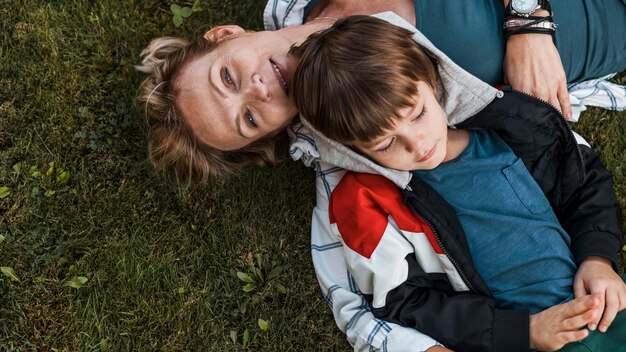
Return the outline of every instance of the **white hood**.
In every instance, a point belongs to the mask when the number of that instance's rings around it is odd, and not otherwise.
[[[373,16],[414,32],[413,39],[437,57],[439,73],[441,77],[442,85],[438,91],[445,90],[447,94],[444,109],[448,118],[448,125],[453,126],[476,114],[501,94],[498,90],[470,74],[451,61],[446,55],[439,50],[422,34],[410,24],[393,12],[384,12]],[[359,172],[378,174],[383,175],[404,189],[408,184],[411,178],[411,172],[389,169],[376,164],[370,160],[339,143],[326,137],[312,127],[308,121],[301,117],[302,124],[309,130],[307,134],[312,138],[317,149],[317,153],[305,150],[305,154],[316,156],[323,161],[348,170]]]

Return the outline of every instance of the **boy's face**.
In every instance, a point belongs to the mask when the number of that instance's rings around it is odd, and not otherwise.
[[[353,145],[378,163],[386,167],[401,170],[427,170],[434,169],[444,161],[447,153],[447,133],[446,114],[438,102],[431,88],[425,82],[418,82],[418,94],[415,105],[401,110],[402,118],[397,120],[392,128],[370,142],[365,143],[358,141]]]

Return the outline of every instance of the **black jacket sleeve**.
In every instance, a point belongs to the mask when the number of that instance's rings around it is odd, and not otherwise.
[[[561,193],[562,197],[557,214],[563,227],[570,235],[572,239],[572,251],[578,266],[587,256],[599,256],[611,260],[615,269],[619,269],[619,253],[624,243],[624,238],[620,228],[620,209],[613,188],[612,176],[605,167],[596,153],[589,147],[582,144],[578,146],[581,151],[585,173],[583,181],[578,183],[578,187],[571,189],[571,184],[563,182]],[[565,164],[562,168],[568,168]]]
[[[467,292],[459,293],[453,292],[443,274],[433,274],[427,274],[420,267],[415,258],[415,254],[411,253],[405,258],[409,265],[409,276],[405,282],[388,293],[385,307],[372,308],[372,313],[380,319],[416,329],[432,337],[448,348],[458,351],[503,351],[512,352],[529,350],[529,313],[525,310],[503,310],[495,308],[495,301],[488,297]]]

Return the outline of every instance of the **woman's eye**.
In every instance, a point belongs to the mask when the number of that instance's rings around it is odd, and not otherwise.
[[[254,118],[249,110],[246,110],[245,116],[246,120],[246,122],[249,126],[253,128],[257,128],[257,126],[254,120]]]
[[[223,73],[224,71],[224,78],[228,85],[233,86],[234,88],[234,83],[230,74],[228,71],[228,69],[224,68]]]

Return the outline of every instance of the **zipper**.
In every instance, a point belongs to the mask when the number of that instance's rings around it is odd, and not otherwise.
[[[586,174],[584,163],[584,159],[582,153],[571,128],[567,125],[566,120],[564,116],[559,109],[549,102],[545,100],[532,95],[523,91],[515,89],[509,86],[508,87],[511,92],[518,93],[534,100],[545,104],[552,108],[561,118],[559,122],[561,124],[565,127],[573,141],[576,150],[578,155],[579,166],[582,171],[582,176],[581,181],[585,180]]]
[[[456,261],[450,254],[443,244],[440,238],[439,234],[436,229],[431,222],[419,213],[411,203],[407,200],[406,204],[415,216],[427,223],[433,232],[437,243],[451,262],[461,277],[461,278],[471,291],[478,292],[473,286],[465,275]],[[407,184],[406,190],[412,192],[412,188]]]

